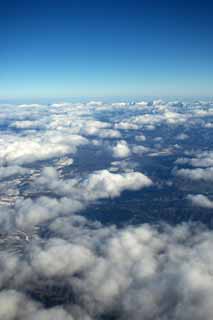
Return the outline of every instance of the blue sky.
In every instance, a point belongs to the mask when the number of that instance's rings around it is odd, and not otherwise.
[[[0,36],[1,40],[0,61],[0,99],[20,99],[52,97],[117,96],[211,96],[213,92],[213,45],[212,41],[213,27],[212,15],[213,7],[212,1],[167,1],[161,0],[101,1],[63,0],[23,1],[9,0],[0,3]]]

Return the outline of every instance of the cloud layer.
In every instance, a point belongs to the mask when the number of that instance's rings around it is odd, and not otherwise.
[[[143,101],[134,103],[118,102],[109,104],[99,101],[72,104],[66,103],[47,105],[4,105],[0,110],[0,254],[0,320],[93,320],[98,319],[191,320],[212,320],[213,272],[211,217],[213,206],[212,182],[213,178],[213,152],[211,148],[213,116],[213,102],[203,102],[187,103],[175,101],[166,102],[158,100],[149,102]],[[202,217],[207,217],[209,222],[203,225]],[[123,224],[115,224],[123,216]],[[103,215],[107,222],[100,222]]]

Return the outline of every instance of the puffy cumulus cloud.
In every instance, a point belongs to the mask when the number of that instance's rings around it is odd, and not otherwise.
[[[130,117],[129,122],[133,124],[135,124],[139,127],[144,127],[151,130],[155,128],[155,126],[161,125],[162,124],[173,125],[175,126],[184,124],[186,121],[191,120],[192,116],[191,114],[187,113],[188,112],[184,113],[179,112],[179,110],[175,111],[168,106],[170,105],[156,105],[158,106],[154,106],[154,111],[151,106],[148,112],[134,116]]]
[[[88,136],[97,136],[97,137],[106,139],[108,138],[110,139],[121,138],[121,136],[120,132],[111,128],[111,124],[106,122],[103,122],[95,120],[90,120],[83,123],[82,122],[81,132],[83,135]]]
[[[29,172],[29,170],[20,166],[16,165],[12,165],[14,166],[8,166],[0,167],[0,179],[3,179],[8,178],[15,175],[23,175]]]
[[[110,235],[104,242],[99,242],[98,236],[96,239],[99,249],[94,251],[92,256],[84,256],[79,249],[80,254],[74,253],[72,247],[63,252],[59,256],[61,260],[55,262],[56,256],[48,251],[42,251],[42,257],[35,262],[43,269],[36,268],[37,272],[41,270],[49,275],[68,277],[70,283],[78,298],[79,306],[94,319],[102,315],[114,316],[118,319],[124,319],[128,318],[135,319],[171,319],[179,320],[192,318],[210,320],[212,316],[211,299],[213,291],[212,272],[212,258],[209,254],[209,249],[213,242],[213,237],[210,231],[201,230],[185,225],[174,228],[166,227],[160,231],[147,225],[139,227],[129,227]],[[73,269],[82,270],[81,276],[72,276]],[[75,259],[71,260],[72,254]]]
[[[26,279],[28,275],[28,271],[27,270],[25,261],[20,261],[18,255],[12,254],[6,250],[2,250],[1,251],[0,264],[1,273],[0,274],[0,288],[7,288],[10,281],[14,276],[14,281],[13,286],[16,286],[16,281],[15,279],[16,275],[19,275],[19,279]],[[1,248],[2,249],[2,243],[1,244]],[[2,242],[2,238],[1,237],[1,242]]]
[[[177,164],[189,164],[194,167],[209,167],[213,166],[213,151],[202,151],[204,152],[199,152],[195,153],[193,157],[191,158],[182,157],[184,158],[178,158],[176,161]]]
[[[38,160],[42,160],[50,158],[56,156],[65,154],[71,151],[67,145],[62,146],[60,145],[55,145],[50,143],[45,143],[42,145],[38,142],[25,139],[24,141],[16,142],[8,146],[6,149],[2,150],[1,155],[0,155],[4,162],[9,162],[10,163],[12,162],[21,163],[19,164],[31,162]]]
[[[207,196],[200,194],[196,194],[198,195],[188,195],[187,198],[189,200],[193,203],[192,204],[199,207],[212,209],[213,207],[213,201],[211,201]]]
[[[79,230],[79,225],[73,228],[72,224],[62,222],[57,228],[56,220],[54,231],[68,239],[54,238],[32,243],[30,254],[15,262],[21,264],[25,258],[26,262],[31,270],[31,277],[25,272],[25,276],[16,286],[16,290],[2,290],[0,296],[0,319],[16,320],[29,319],[65,319],[98,319],[104,317],[115,317],[119,319],[143,319],[147,320],[164,319],[186,320],[191,319],[202,320],[212,320],[212,301],[213,287],[212,274],[213,261],[209,251],[213,244],[213,236],[211,231],[199,228],[193,225],[182,225],[175,227],[162,226],[158,228],[146,225],[136,227],[130,226],[120,230],[102,227],[87,229],[81,225]],[[42,278],[40,295],[42,295],[42,284],[53,283],[53,291],[62,283],[66,283],[66,287],[72,290],[72,299],[67,301],[64,308],[58,306],[46,309],[41,304],[36,302],[36,296],[32,298],[26,297],[21,290],[30,286],[32,292],[40,278]],[[15,279],[21,276],[16,269],[10,269],[10,286],[13,287]],[[36,276],[35,281],[31,282],[32,275]],[[51,300],[51,284],[49,288]],[[47,290],[44,286],[43,290]]]
[[[181,165],[185,164],[190,163],[191,159],[184,157],[180,158],[178,158],[175,162],[176,164]]]
[[[45,123],[43,121],[35,120],[36,121],[30,120],[24,120],[22,121],[16,121],[11,123],[10,126],[11,128],[24,129],[40,129],[45,127]]]
[[[34,193],[41,192],[45,190],[48,191],[48,190],[54,192],[55,195],[62,196],[73,195],[73,197],[77,197],[79,193],[80,184],[80,180],[76,178],[70,179],[60,179],[59,172],[53,167],[44,167],[41,172],[39,176],[33,181],[33,191]]]
[[[92,106],[99,107],[103,106],[105,104],[101,101],[91,101],[87,103],[88,106]]]
[[[0,293],[0,319],[5,320],[54,320],[75,320],[70,313],[69,313],[61,307],[57,307],[46,309],[42,308],[40,304],[35,302],[30,299],[25,295],[17,291],[13,290],[5,290]],[[85,320],[90,318],[84,318]]]
[[[207,109],[202,109],[202,105],[201,108],[200,108],[193,110],[194,114],[199,117],[206,117],[213,116],[213,108],[211,107]]]
[[[128,159],[122,159],[124,160],[112,161],[111,163],[111,167],[109,169],[110,172],[117,172],[121,171],[126,172],[133,172],[136,167],[138,166],[137,162],[132,161],[130,162],[129,163]]]
[[[40,109],[40,110],[44,108],[45,107],[46,107],[45,105],[34,103],[30,104],[20,104],[16,106],[15,107],[26,110],[26,109],[30,109],[30,111],[34,109]]]
[[[187,121],[190,125],[198,121],[198,119],[188,106],[179,102],[175,103],[171,102],[167,103],[162,101],[154,101],[150,103],[145,103],[141,105],[136,102],[135,107],[137,109],[137,113],[124,120],[123,119],[123,123],[128,123],[132,125],[137,125],[138,128],[142,128],[144,127],[147,129],[154,130],[157,125],[165,124],[171,126],[177,126],[184,125]],[[143,106],[143,108],[140,107]]]
[[[20,198],[15,203],[11,213],[8,216],[8,210],[2,210],[0,217],[1,225],[7,225],[11,220],[15,226],[24,230],[30,230],[36,226],[46,223],[55,219],[60,216],[72,215],[81,211],[87,207],[90,202],[103,198],[110,198],[117,197],[125,190],[138,190],[142,188],[152,186],[152,181],[142,173],[128,169],[127,163],[123,163],[126,172],[122,173],[113,173],[108,170],[102,170],[96,171],[88,175],[83,178],[75,177],[71,179],[61,179],[57,170],[53,167],[44,167],[40,175],[33,180],[30,192],[34,195],[34,199],[28,198],[24,199]],[[37,194],[45,194],[47,195],[38,197]]]
[[[153,99],[152,104],[155,108],[160,107],[166,106],[166,103],[161,99],[156,99],[158,100],[154,100]]]
[[[112,173],[106,169],[102,170],[98,170],[84,177],[84,179],[75,178],[63,180],[59,178],[59,175],[57,171],[54,167],[45,167],[42,171],[40,177],[37,178],[35,182],[38,186],[44,186],[45,189],[49,188],[53,191],[60,194],[60,195],[65,194],[70,195],[75,198],[79,199],[83,199],[85,197],[85,193],[92,193],[91,189],[90,191],[91,186],[96,184],[95,182],[97,179],[98,183],[104,182],[103,183],[102,189],[107,187],[108,183],[110,181],[116,186],[120,184],[120,180],[122,183],[123,181],[124,189],[128,189],[134,179],[138,186],[137,180],[138,181],[143,177],[145,181],[152,181],[141,172],[134,171],[130,164],[127,161],[123,160],[119,161],[112,162],[112,165],[117,165],[121,168],[126,169],[131,168],[130,172],[118,174],[119,173]]]
[[[136,141],[138,142],[142,142],[146,141],[146,139],[145,135],[141,134],[140,135],[136,135],[135,138]]]
[[[188,119],[188,115],[184,113],[184,114],[176,112],[170,111],[166,111],[164,114],[164,118],[167,123],[170,124],[180,124],[186,122]]]
[[[178,137],[175,137],[179,140],[185,140],[189,138],[189,136],[187,134],[183,133],[180,134],[176,136]]]
[[[213,166],[213,151],[206,151],[199,154],[198,154],[196,158],[192,158],[189,162],[192,166],[197,167],[208,167]]]
[[[204,123],[204,127],[208,129],[212,129],[213,127],[213,123],[211,122],[206,122],[208,123]]]
[[[177,176],[192,180],[202,180],[208,182],[209,182],[213,181],[213,167],[208,167],[210,168],[205,168],[187,169],[180,169],[176,171],[176,174]]]
[[[103,129],[97,134],[98,136],[99,137],[105,139],[116,139],[121,138],[121,134],[118,130],[110,129]]]
[[[83,185],[85,189],[85,193],[88,194],[88,198],[91,199],[106,198],[110,197],[112,198],[118,196],[125,190],[138,190],[144,187],[152,186],[152,181],[148,177],[143,174],[139,172],[132,172],[117,174],[112,173],[107,170],[102,170],[94,173],[90,175],[86,181],[84,181]]]
[[[126,102],[114,102],[116,103],[112,103],[112,107],[115,108],[122,108],[127,107],[130,105]]]
[[[87,128],[102,129],[110,128],[111,127],[111,123],[107,122],[100,121],[96,120],[87,120],[84,124],[84,128],[87,129]]]
[[[55,157],[59,157],[76,151],[76,147],[80,145],[85,144],[88,142],[85,138],[77,135],[71,135],[48,132],[46,135],[40,136],[39,135],[35,136],[19,137],[19,138],[11,136],[7,139],[2,138],[0,142],[0,160],[4,163],[12,163],[21,164],[33,162],[39,160],[46,160]]]
[[[39,198],[34,201],[30,199],[17,201],[15,209],[16,211],[15,222],[16,220],[16,225],[22,228],[31,228],[35,226],[53,219],[61,214],[62,215],[71,214],[75,212],[81,211],[84,207],[78,200],[65,198],[65,197],[58,200],[54,198],[50,198],[44,196]]]
[[[0,225],[2,229],[3,230],[7,230],[11,228],[10,221],[11,215],[12,215],[11,211],[8,207],[4,206],[0,206]]]
[[[127,122],[124,122],[116,123],[115,126],[116,129],[127,130],[137,130],[138,128],[138,126],[137,125],[126,121]]]
[[[52,239],[45,244],[45,248],[41,249],[37,248],[32,254],[32,264],[33,268],[37,273],[42,274],[48,277],[59,276],[63,277],[70,276],[87,268],[93,263],[94,257],[92,252],[88,249],[83,246],[69,243],[61,239]]]
[[[212,316],[211,297],[213,286],[211,274],[212,266],[212,259],[209,255],[209,246],[212,241],[212,237],[211,233],[195,233],[186,226],[170,229],[163,233],[160,233],[156,230],[147,226],[136,228],[130,228],[119,233],[110,239],[104,249],[102,259],[98,259],[95,265],[88,274],[82,285],[84,290],[88,290],[91,296],[96,302],[93,312],[107,313],[116,315],[118,319],[125,319],[129,318],[134,319],[189,319],[193,318],[210,320]]]
[[[157,124],[162,122],[164,119],[163,115],[159,114],[151,114],[147,113],[142,115],[138,115],[136,116],[131,118],[131,122],[132,122],[138,125],[144,126],[148,126],[152,125],[154,129],[154,125],[158,125]]]
[[[56,162],[57,167],[61,168],[64,167],[72,165],[74,162],[75,161],[71,158],[65,157],[63,158],[62,158],[57,161]]]
[[[124,190],[138,190],[141,188],[150,186],[152,183],[151,179],[146,176],[140,172],[134,171],[122,173],[113,173],[108,170],[102,170],[96,171],[90,174],[82,180],[76,179],[76,178],[64,180],[60,180],[57,172],[53,167],[48,167],[43,169],[42,175],[38,178],[36,182],[38,186],[44,188],[45,190],[49,189],[61,195],[69,196],[70,201],[77,201],[77,209],[80,200],[82,205],[82,203],[95,199],[113,197],[119,196]],[[56,204],[52,199],[51,201],[52,205]],[[42,199],[46,200],[48,198],[44,197]],[[72,208],[74,207],[74,203],[72,203]],[[124,163],[126,168],[127,163]],[[54,211],[53,209],[52,215]]]
[[[148,102],[144,101],[140,101],[142,102],[137,102],[136,105],[140,107],[147,107],[148,106]]]
[[[150,151],[151,151],[150,148],[140,145],[136,146],[133,146],[132,151],[134,153],[140,155],[144,154]]]
[[[118,158],[124,158],[128,157],[131,153],[131,151],[128,146],[127,142],[125,140],[121,140],[112,148],[113,156],[113,157]]]
[[[14,290],[5,290],[0,293],[0,319],[9,320],[14,320],[18,319],[19,320],[23,319],[25,320],[30,319],[30,315],[37,312],[37,304],[28,299],[26,296],[21,293]]]

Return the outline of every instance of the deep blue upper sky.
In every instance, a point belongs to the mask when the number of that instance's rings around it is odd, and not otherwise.
[[[111,1],[55,0],[0,0],[0,37],[1,41],[0,58],[0,99],[26,98],[88,96],[140,96],[144,95],[171,96],[209,96],[213,95],[213,1],[171,0]]]

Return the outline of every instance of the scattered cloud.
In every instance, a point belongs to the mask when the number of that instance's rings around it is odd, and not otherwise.
[[[175,196],[172,200],[178,201],[179,193],[193,205],[208,213],[213,207],[211,188],[213,177],[213,154],[209,146],[212,117],[212,102],[185,103],[178,101],[166,102],[158,100],[150,102],[125,102],[107,103],[99,101],[91,101],[87,103],[57,103],[50,105],[6,105],[0,109],[0,227],[0,320],[90,320],[99,319],[190,320],[211,320],[213,316],[212,307],[213,285],[213,261],[210,250],[213,245],[213,235],[210,228],[188,222],[171,226],[164,222],[154,226],[151,222],[142,225],[129,223],[117,227],[114,223],[118,211],[106,213],[112,216],[111,223],[105,224],[89,218],[88,212],[98,210],[102,215],[102,205],[114,204],[123,192],[141,190],[139,201],[150,210],[164,205],[170,196],[163,188],[173,188]],[[143,202],[152,189],[161,195],[152,202]],[[196,145],[187,144],[189,137],[196,140]],[[144,208],[137,215],[149,215]],[[205,188],[200,195],[200,182]],[[201,135],[203,129],[206,133],[200,138],[195,134]]]
[[[211,201],[207,196],[200,194],[196,194],[198,195],[189,195],[188,194],[187,199],[191,201],[194,206],[198,206],[199,207],[212,209],[213,207],[213,201]]]
[[[128,157],[131,153],[131,152],[126,141],[125,140],[121,140],[113,147],[112,152],[113,150],[113,156],[116,158],[124,158]]]
[[[209,182],[213,181],[213,167],[209,167],[211,168],[204,168],[206,169],[201,168],[191,169],[180,169],[176,171],[176,174],[177,176],[192,180],[201,180]]]

